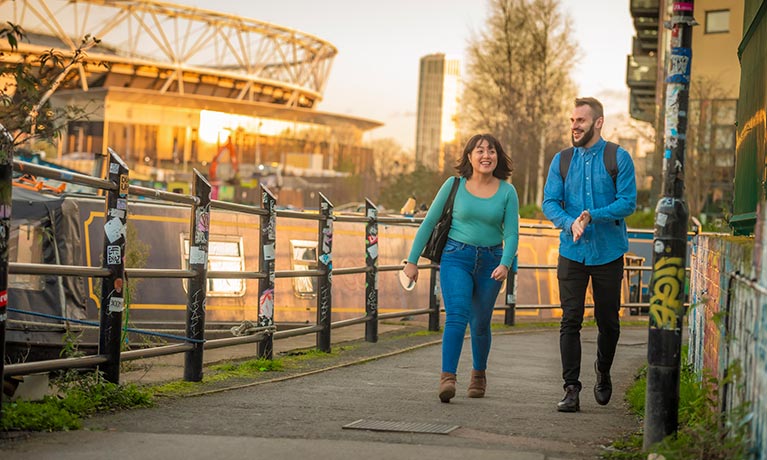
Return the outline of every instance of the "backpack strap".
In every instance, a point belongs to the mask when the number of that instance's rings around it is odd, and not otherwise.
[[[610,175],[617,189],[617,177],[618,173],[617,158],[617,150],[619,146],[618,144],[607,141],[605,147],[603,160],[606,169]]]
[[[565,181],[568,171],[574,152],[574,147],[570,147],[560,152],[560,163],[559,161],[560,172],[563,182]]]
[[[603,157],[604,164],[607,171],[610,175],[616,188],[617,186],[617,177],[618,173],[617,158],[617,150],[619,145],[615,143],[607,141],[606,144]],[[570,147],[560,152],[560,173],[564,183],[567,174],[574,152],[574,148]]]

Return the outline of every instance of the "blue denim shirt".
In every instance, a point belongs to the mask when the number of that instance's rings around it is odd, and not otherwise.
[[[559,254],[565,258],[588,265],[603,265],[621,257],[628,249],[627,229],[624,218],[633,213],[636,207],[636,180],[633,162],[628,152],[620,147],[617,151],[616,157],[618,168],[618,175],[615,183],[605,167],[603,158],[606,142],[602,138],[591,148],[576,147],[564,182],[559,168],[561,152],[555,155],[550,166],[544,190],[543,212],[556,227],[561,229]],[[573,242],[571,227],[573,222],[584,210],[588,210],[593,220],[586,228],[584,233],[577,242]]]

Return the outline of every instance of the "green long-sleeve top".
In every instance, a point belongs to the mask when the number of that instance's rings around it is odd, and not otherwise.
[[[466,179],[461,177],[454,204],[452,223],[448,236],[453,240],[480,247],[490,247],[503,243],[504,248],[501,263],[509,268],[518,249],[519,233],[519,205],[517,193],[513,185],[505,181],[501,181],[498,190],[492,197],[486,198],[476,197],[466,190]],[[440,188],[423,222],[417,232],[407,261],[416,264],[427,241],[441,215],[444,205],[449,195],[453,181],[452,176]]]

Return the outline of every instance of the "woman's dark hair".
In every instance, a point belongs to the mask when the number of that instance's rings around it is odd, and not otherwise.
[[[468,179],[473,175],[473,168],[470,162],[469,157],[476,146],[483,140],[487,141],[489,145],[495,148],[497,155],[497,165],[492,175],[502,180],[506,180],[510,177],[513,170],[512,165],[512,161],[510,157],[505,151],[500,143],[495,137],[490,134],[476,134],[469,139],[464,148],[463,153],[455,168],[459,175]]]

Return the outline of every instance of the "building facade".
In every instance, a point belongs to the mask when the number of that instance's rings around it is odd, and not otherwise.
[[[733,186],[736,140],[736,116],[740,77],[740,68],[737,52],[743,29],[743,2],[736,0],[696,0],[694,16],[699,24],[693,28],[687,139],[685,157],[686,169],[700,172],[686,175],[686,190],[685,198],[690,209],[690,215],[706,220],[720,218],[732,209]],[[630,6],[636,32],[632,53],[627,60],[627,84],[630,90],[630,113],[633,118],[654,124],[655,134],[655,152],[648,166],[648,173],[653,177],[652,194],[656,200],[661,188],[662,159],[665,125],[665,76],[670,43],[670,32],[663,23],[671,17],[673,0],[631,0]]]
[[[445,171],[451,168],[456,148],[458,100],[460,89],[460,61],[456,59],[448,59],[444,54],[438,53],[422,57],[420,61],[416,140],[416,161],[427,168],[438,171]]]

